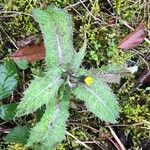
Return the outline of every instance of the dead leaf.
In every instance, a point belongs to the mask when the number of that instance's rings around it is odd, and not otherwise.
[[[144,71],[138,79],[138,83],[143,84],[141,85],[146,84],[150,83],[150,70],[148,69]]]
[[[16,44],[19,48],[24,47],[28,45],[32,45],[34,42],[35,44],[36,38],[35,36],[29,36],[31,37],[27,37],[21,40],[16,42]]]
[[[129,49],[133,48],[143,42],[144,38],[146,37],[147,33],[145,30],[144,25],[142,22],[135,30],[136,31],[134,31],[129,34],[122,40],[121,41],[118,45],[118,48],[123,49]]]
[[[24,47],[17,50],[13,53],[11,54],[11,58],[15,61],[17,61],[23,59],[27,60],[29,62],[33,62],[38,61],[44,59],[45,55],[45,48],[43,43],[39,43],[41,44],[36,44],[29,46]]]

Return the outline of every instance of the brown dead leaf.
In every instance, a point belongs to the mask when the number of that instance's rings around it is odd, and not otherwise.
[[[13,53],[12,53],[10,57],[15,61],[17,61],[23,59],[27,60],[29,62],[33,62],[38,61],[44,59],[45,55],[45,48],[43,43],[39,43],[41,44],[32,44],[34,45],[24,47],[17,50]]]
[[[28,45],[31,45],[35,43],[36,41],[36,37],[34,36],[30,36],[28,37],[27,37],[23,39],[16,42],[16,44],[19,48],[24,47]]]
[[[150,82],[150,70],[148,69],[146,69],[141,75],[138,79],[138,83],[143,84],[141,85],[145,84],[149,84]]]
[[[123,49],[129,49],[133,48],[143,42],[143,41],[147,34],[145,30],[144,25],[142,22],[135,30],[136,31],[134,31],[129,34],[122,40],[121,41],[118,45],[118,48]]]

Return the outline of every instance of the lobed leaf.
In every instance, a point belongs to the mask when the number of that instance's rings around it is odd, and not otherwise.
[[[69,107],[69,104],[68,97],[63,97],[58,103],[54,98],[47,106],[47,108],[41,120],[31,131],[31,133],[27,144],[26,147],[30,147],[34,149],[38,149],[45,150],[49,149],[52,150],[57,146],[57,144],[63,140],[65,135],[66,127],[66,122],[69,115],[68,111]]]
[[[104,82],[109,83],[120,83],[121,77],[123,77],[129,74],[130,72],[127,67],[126,65],[121,64],[117,64],[113,63],[115,64],[102,65],[101,68],[94,69],[92,70],[94,74],[95,73],[97,77],[101,78]]]
[[[0,118],[6,121],[13,120],[14,116],[15,116],[15,112],[18,104],[17,103],[14,103],[10,104],[2,105],[0,108]]]
[[[18,117],[31,113],[35,111],[39,108],[44,104],[47,104],[58,95],[57,94],[59,88],[62,83],[62,79],[60,79],[61,74],[61,70],[59,68],[51,69],[47,72],[46,72],[44,77],[35,77],[35,79],[31,81],[30,85],[29,86],[23,94],[24,94],[24,96],[21,100],[20,104],[18,105],[17,110],[16,117]]]
[[[102,65],[101,68],[98,68],[94,70],[96,73],[112,73],[117,74],[128,73],[129,72],[126,65],[122,64],[117,64],[113,63],[115,64]]]
[[[13,90],[16,88],[18,80],[18,76],[16,67],[15,63],[11,62],[13,61],[9,61],[7,62],[2,65],[0,65],[0,76],[1,74],[0,79],[0,100],[7,97],[12,94]]]
[[[87,43],[86,36],[83,44],[83,45],[79,51],[80,52],[75,53],[71,66],[71,68],[76,74],[76,72],[79,68],[86,53],[85,54]]]
[[[94,75],[90,74],[92,73],[85,70],[85,73],[83,69],[82,68],[81,74],[87,76],[91,75],[94,79],[94,83],[90,86],[86,85],[87,84],[80,83],[77,88],[73,89],[73,94],[75,94],[77,98],[82,100],[86,103],[85,104],[89,110],[102,120],[107,122],[116,123],[116,119],[118,118],[119,114],[119,108],[116,96],[115,96],[111,90],[108,85],[99,78]]]
[[[101,73],[97,74],[97,77],[100,78],[105,82],[109,84],[116,83],[118,83],[119,84],[122,76],[120,74],[106,73]]]
[[[27,126],[18,126],[16,127],[11,131],[10,132],[4,139],[6,142],[11,143],[16,143],[25,144],[26,143],[29,136],[29,134],[30,128]]]
[[[70,17],[68,13],[63,10],[53,6],[51,6],[46,9],[47,10],[35,9],[33,12],[34,17],[35,19],[39,24],[41,29],[44,36],[44,42],[46,50],[46,63],[47,67],[51,67],[66,64],[71,63],[73,56],[74,56],[73,39],[72,22]]]

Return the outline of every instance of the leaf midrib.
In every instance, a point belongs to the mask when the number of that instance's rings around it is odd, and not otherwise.
[[[54,84],[58,85],[55,83],[59,81],[62,79],[58,78],[56,80],[45,87],[39,94],[35,96],[32,100],[34,100],[38,97],[43,93]]]
[[[96,98],[100,100],[100,101],[107,109],[112,115],[115,119],[116,118],[112,111],[110,109],[101,99],[95,92],[94,94],[94,90],[93,92],[92,89],[86,86],[83,87],[87,89],[87,92],[88,90],[91,94],[92,93],[92,95],[96,97]]]

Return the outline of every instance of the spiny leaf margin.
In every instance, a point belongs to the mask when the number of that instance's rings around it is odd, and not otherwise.
[[[79,51],[80,52],[76,52],[73,59],[71,66],[71,68],[74,72],[75,74],[77,72],[79,68],[86,53],[87,41],[86,35],[85,34],[84,41],[84,42],[82,46]]]
[[[35,111],[39,108],[44,104],[48,104],[51,100],[57,96],[57,94],[58,90],[62,83],[63,82],[61,78],[61,71],[59,68],[55,68],[53,69],[49,69],[49,71],[45,73],[45,76],[43,77],[38,77],[36,76],[34,80],[32,80],[29,86],[23,94],[24,94],[24,96],[19,104],[17,108],[17,111],[15,117],[18,117],[29,114]]]
[[[39,24],[44,37],[44,42],[46,50],[46,64],[48,68],[50,68],[54,66],[62,65],[63,64],[67,64],[71,63],[72,59],[74,55],[73,40],[73,36],[72,23],[70,15],[64,10],[61,9],[54,6],[49,6],[47,9],[43,10],[42,10],[38,8],[33,11],[33,14],[34,18]]]
[[[75,96],[79,99],[84,101],[86,106],[87,106],[88,110],[95,114],[98,117],[102,120],[108,122],[114,123],[118,122],[115,120],[118,118],[119,114],[119,108],[116,96],[113,93],[109,86],[99,78],[97,77],[89,71],[82,69],[79,70],[78,75],[92,76],[94,80],[94,83],[90,86],[87,85],[83,83],[80,83],[77,88],[73,89],[72,91]]]
[[[31,133],[27,145],[26,143],[26,147],[30,147],[34,149],[40,148],[41,150],[45,150],[49,149],[53,150],[57,145],[60,142],[64,139],[66,128],[66,122],[69,115],[69,111],[68,113],[69,107],[69,102],[68,97],[63,97],[61,101],[59,101],[59,102],[55,99],[47,105],[47,108],[45,113],[41,120],[31,131]]]

